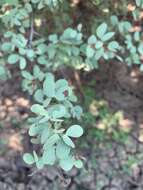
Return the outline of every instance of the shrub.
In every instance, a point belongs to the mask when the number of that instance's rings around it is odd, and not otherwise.
[[[84,29],[84,24],[78,23],[77,26],[70,26],[62,27],[65,22],[72,23],[71,15],[74,14],[70,10],[70,2],[62,0],[4,0],[0,2],[1,9],[0,13],[2,30],[1,31],[1,58],[0,75],[2,78],[6,75],[9,77],[7,64],[18,66],[22,78],[22,86],[23,90],[28,92],[36,103],[32,105],[31,110],[35,117],[30,117],[28,121],[32,124],[29,129],[29,135],[32,137],[31,142],[35,144],[40,144],[41,150],[37,155],[36,151],[24,154],[23,158],[26,163],[31,164],[36,163],[37,168],[41,169],[45,165],[59,164],[61,168],[67,171],[74,166],[78,168],[82,168],[82,162],[78,156],[74,156],[73,150],[75,146],[73,139],[83,135],[83,130],[81,126],[77,124],[71,124],[73,119],[80,120],[82,113],[82,108],[76,104],[77,99],[73,92],[73,88],[68,83],[65,79],[55,79],[54,73],[62,65],[67,65],[75,69],[80,68],[87,70],[98,68],[99,64],[103,61],[112,60],[116,59],[120,61],[125,61],[128,65],[137,64],[143,71],[143,50],[141,22],[142,16],[141,12],[143,5],[142,0],[136,0],[136,4],[130,4],[130,9],[128,5],[127,15],[123,20],[119,15],[108,14],[108,19],[106,23],[103,13],[103,18],[100,23],[94,18],[94,22],[90,28],[86,31],[86,26]],[[103,1],[92,0],[88,2],[92,7],[103,6]],[[49,25],[42,23],[46,14],[50,17]],[[50,28],[50,22],[55,24],[55,26],[60,25],[59,30]],[[58,14],[64,18],[62,24]],[[45,34],[46,27],[50,30]],[[68,18],[66,11],[69,11]],[[63,28],[62,32],[59,31]],[[44,26],[44,32],[42,28]]]

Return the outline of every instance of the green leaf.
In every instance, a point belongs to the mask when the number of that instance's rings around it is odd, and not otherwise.
[[[62,137],[64,142],[69,146],[73,148],[75,148],[75,146],[73,142],[67,135],[63,135]]]
[[[52,146],[59,141],[60,138],[58,134],[54,134],[48,139],[47,139],[46,143],[45,143],[43,148],[46,149],[50,146]]]
[[[29,130],[29,135],[32,136],[36,136],[38,134],[39,130],[39,128],[34,125],[32,125]]]
[[[35,54],[33,50],[32,49],[28,49],[26,52],[26,54],[29,59],[33,58]]]
[[[32,112],[38,114],[39,115],[46,116],[48,113],[44,108],[43,106],[38,104],[34,104],[33,106],[32,104],[31,110]]]
[[[25,68],[27,64],[26,59],[24,57],[20,57],[20,63],[19,61],[20,67],[20,69],[25,69]]]
[[[46,55],[41,55],[40,58],[39,56],[37,60],[39,64],[44,65],[48,64],[48,57],[44,56]]]
[[[50,73],[48,73],[45,80],[43,84],[43,89],[44,93],[47,97],[51,97],[51,98],[55,96],[55,83],[54,76]]]
[[[114,41],[110,42],[108,45],[108,49],[112,51],[116,52],[116,51],[119,47],[119,46],[118,42]]]
[[[103,36],[101,40],[103,41],[107,41],[111,39],[115,34],[115,32],[109,32],[107,33]]]
[[[76,168],[81,169],[83,166],[83,162],[80,160],[75,160],[74,164]]]
[[[135,0],[136,2],[136,4],[138,7],[141,6],[141,0]]]
[[[35,78],[30,74],[30,73],[26,71],[23,71],[21,72],[23,77],[31,81]]]
[[[97,41],[95,45],[96,49],[98,49],[102,47],[103,47],[103,42],[101,41]]]
[[[86,56],[89,58],[93,57],[95,52],[94,49],[89,46],[87,46],[86,52]]]
[[[55,34],[53,34],[49,36],[49,41],[51,41],[53,43],[57,43],[58,41],[58,36]]]
[[[33,150],[34,159],[36,163],[36,165],[38,169],[42,169],[44,165],[42,158],[38,158],[38,156],[36,152],[34,151]]]
[[[72,137],[77,138],[83,135],[83,130],[81,126],[77,125],[73,125],[66,131],[66,135]]]
[[[2,51],[6,52],[5,51],[7,52],[10,51],[12,47],[11,43],[7,42],[3,43],[1,47]]]
[[[44,101],[43,97],[44,99],[43,91],[40,89],[36,90],[36,91],[34,95],[35,100],[40,103],[42,103]]]
[[[102,38],[106,32],[107,30],[107,24],[106,23],[103,23],[97,28],[96,33],[97,35],[101,40]]]
[[[56,159],[55,151],[55,147],[53,146],[49,146],[46,150],[45,149],[42,157],[42,161],[43,159],[44,164],[51,165],[53,165]]]
[[[18,4],[18,0],[5,0],[6,3],[10,5],[17,5]]]
[[[65,159],[60,160],[60,165],[63,170],[67,171],[71,170],[74,165],[74,158],[70,156],[71,157],[69,157]]]
[[[41,134],[41,143],[44,144],[50,136],[51,135],[51,131],[48,127],[48,126],[44,128]]]
[[[65,106],[64,106],[61,104],[57,105],[53,105],[51,108],[50,107],[48,111],[49,115],[53,118],[51,119],[56,119],[61,118],[65,116],[66,112]]]
[[[56,149],[56,154],[59,159],[64,159],[68,157],[70,153],[70,147],[65,144],[60,140],[57,144]]]
[[[140,71],[143,71],[143,64],[141,64],[140,67]]]
[[[14,64],[19,61],[19,55],[17,54],[11,54],[8,58],[8,63],[10,64]]]
[[[23,156],[23,158],[24,162],[31,165],[32,164],[35,162],[34,157],[29,153],[25,153]]]
[[[6,74],[6,70],[5,70],[4,66],[0,66],[0,76],[2,76]]]
[[[91,45],[95,44],[97,40],[96,36],[93,35],[89,37],[88,40],[88,44]]]

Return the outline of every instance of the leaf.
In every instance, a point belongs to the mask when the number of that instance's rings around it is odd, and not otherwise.
[[[59,141],[60,138],[58,134],[54,134],[48,139],[47,139],[46,143],[45,143],[43,148],[46,149],[50,146],[52,146]]]
[[[6,51],[6,52],[10,51],[12,47],[11,43],[7,42],[3,43],[1,47],[2,51]]]
[[[55,34],[53,34],[49,36],[49,41],[51,41],[53,43],[57,43],[58,41],[58,36]]]
[[[112,38],[115,34],[115,32],[109,32],[107,33],[103,36],[101,40],[103,41],[107,41]]]
[[[114,15],[113,15],[110,17],[112,25],[114,26],[118,24],[118,17]]]
[[[41,134],[41,144],[43,144],[47,141],[51,134],[51,132],[49,128],[48,127],[48,126],[44,128]]]
[[[20,63],[19,61],[20,67],[20,69],[25,69],[25,68],[27,64],[26,59],[24,57],[20,57]]]
[[[143,43],[141,43],[138,48],[138,52],[142,55],[143,55]]]
[[[103,46],[103,42],[101,41],[97,41],[95,45],[96,49],[98,49],[102,47]]]
[[[97,35],[101,40],[102,38],[106,32],[107,30],[107,24],[106,23],[103,23],[97,28],[96,33]]]
[[[36,91],[34,95],[35,100],[40,103],[42,103],[44,101],[43,97],[44,99],[43,91],[40,89],[36,90]]]
[[[29,130],[29,135],[32,136],[36,136],[38,134],[39,130],[39,128],[34,125],[31,125],[30,129]]]
[[[66,159],[64,159],[60,160],[60,165],[63,170],[67,171],[71,170],[74,165],[74,158],[70,156],[71,157],[69,157]]]
[[[29,153],[25,153],[23,156],[23,158],[24,162],[31,165],[32,164],[35,162],[34,157]]]
[[[86,56],[89,58],[93,57],[95,52],[94,49],[89,46],[87,46],[86,52]]]
[[[118,42],[114,41],[110,42],[108,45],[108,49],[112,51],[116,52],[116,51],[119,47],[119,46]]]
[[[17,5],[18,4],[18,0],[5,0],[6,3],[10,5]]]
[[[70,147],[65,144],[60,140],[61,141],[58,141],[56,148],[56,154],[59,159],[64,159],[68,157],[70,153]]]
[[[55,151],[55,147],[53,146],[49,146],[44,152],[42,158],[42,159],[44,163],[45,164],[49,165],[53,165],[56,159]]]
[[[83,167],[83,162],[80,160],[75,160],[74,164],[76,168],[80,169],[81,168]]]
[[[43,84],[43,90],[44,94],[48,97],[52,97],[51,98],[55,96],[55,83],[54,76],[50,73],[48,73],[45,80]]]
[[[38,156],[36,152],[34,151],[33,150],[34,159],[36,163],[36,165],[38,169],[42,169],[44,165],[43,161],[40,157],[39,159]]]
[[[10,64],[14,64],[19,61],[19,55],[17,54],[11,54],[8,58],[8,63]]]
[[[23,71],[21,72],[23,77],[31,81],[35,78],[30,74],[30,73],[26,71]]]
[[[44,65],[46,65],[48,62],[48,57],[44,56],[46,55],[43,55],[39,56],[37,60],[39,64]]]
[[[31,110],[32,112],[37,114],[40,115],[46,116],[48,113],[44,108],[42,105],[38,104],[34,104],[33,106],[32,104]]]
[[[57,100],[62,101],[66,99],[69,95],[69,89],[68,82],[66,80],[62,79],[61,79],[57,81],[56,80],[55,89],[55,96]]]
[[[4,66],[0,66],[0,76],[2,76],[6,74],[6,70],[5,70]]]
[[[96,36],[93,35],[89,37],[88,40],[88,44],[91,45],[95,44],[97,40]]]
[[[139,7],[141,4],[141,0],[134,0],[136,1],[136,5]]]
[[[141,64],[140,67],[140,71],[143,71],[143,64]]]
[[[66,135],[72,137],[77,138],[83,135],[83,130],[81,126],[77,125],[73,125],[66,131]]]
[[[34,57],[35,55],[34,51],[32,49],[28,49],[26,52],[27,57],[30,59]]]
[[[62,137],[64,142],[69,146],[73,148],[75,148],[75,146],[73,142],[67,135],[63,135]]]
[[[54,119],[56,119],[61,118],[65,116],[66,112],[65,106],[64,106],[61,104],[57,105],[54,105],[50,108],[49,108],[48,112],[50,116]]]

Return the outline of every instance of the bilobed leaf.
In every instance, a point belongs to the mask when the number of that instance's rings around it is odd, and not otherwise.
[[[62,138],[65,143],[69,146],[73,148],[75,148],[75,146],[73,142],[67,135],[63,135]]]
[[[24,162],[31,165],[32,164],[35,162],[34,157],[33,158],[32,154],[28,153],[25,153],[23,156],[23,158]]]
[[[106,23],[103,23],[97,28],[96,33],[97,35],[101,40],[102,38],[106,32],[107,30],[107,24]]]
[[[57,144],[56,149],[56,154],[59,159],[64,159],[68,157],[70,152],[70,147],[64,143],[62,143],[64,142],[60,140]]]
[[[72,137],[77,138],[83,135],[83,130],[81,126],[77,125],[73,125],[66,131],[66,135]]]

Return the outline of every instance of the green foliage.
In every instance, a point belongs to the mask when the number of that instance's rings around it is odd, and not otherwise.
[[[35,96],[37,101],[41,103],[32,105],[31,111],[38,116],[35,118],[31,118],[31,122],[32,122],[31,126],[29,130],[29,135],[34,137],[34,143],[43,145],[39,157],[35,151],[33,154],[26,153],[23,158],[26,163],[31,164],[35,163],[40,170],[44,165],[52,165],[58,163],[66,171],[71,169],[74,165],[80,167],[81,163],[75,158],[73,152],[73,148],[76,148],[72,138],[77,138],[83,135],[83,129],[78,125],[73,125],[68,128],[64,122],[64,120],[74,117],[80,118],[81,113],[73,112],[74,105],[76,99],[71,88],[66,80],[62,79],[55,81],[53,74],[47,73],[41,87],[37,92]],[[29,79],[33,79],[33,76],[28,73],[23,71],[23,75]]]
[[[108,12],[107,20],[101,19],[92,24],[91,29],[87,27],[84,23],[80,24],[70,17],[76,17],[71,5],[68,1],[58,0],[4,0],[0,2],[1,9],[0,12],[0,21],[2,28],[0,33],[1,37],[0,52],[1,50],[2,63],[0,66],[0,78],[9,73],[6,69],[8,64],[20,68],[20,73],[22,77],[22,86],[23,90],[28,92],[36,103],[31,106],[31,111],[35,117],[29,119],[31,125],[28,134],[32,137],[31,142],[36,144],[40,144],[41,149],[38,154],[34,150],[32,154],[26,153],[23,158],[26,163],[31,164],[35,163],[40,170],[45,165],[50,165],[59,164],[64,170],[68,171],[74,166],[78,168],[82,167],[82,161],[76,156],[74,156],[74,149],[76,146],[74,139],[83,135],[83,130],[80,125],[70,123],[76,120],[80,120],[82,113],[82,108],[78,105],[76,105],[77,99],[73,92],[73,88],[69,85],[67,80],[63,79],[55,79],[53,72],[58,70],[60,66],[67,65],[76,69],[81,68],[85,70],[89,70],[97,68],[102,61],[115,60],[124,61],[129,65],[135,64],[139,66],[141,71],[143,71],[143,53],[142,30],[133,30],[137,21],[141,24],[140,13],[143,7],[143,0],[138,0],[134,1],[135,9],[130,13],[131,19],[123,18],[123,19],[112,13],[108,7],[103,9],[104,14]],[[96,122],[97,116],[101,118],[104,126],[108,129],[112,126],[116,125],[119,119],[120,115],[109,114],[108,111],[101,106],[100,114],[95,112],[93,117],[88,113],[84,115],[85,123],[89,121]],[[92,0],[84,3],[94,6],[94,12],[98,5],[104,6],[105,1],[99,0]],[[55,30],[50,28],[53,23],[58,23],[59,27]],[[120,133],[118,136],[113,127],[112,132],[113,137],[120,138]],[[42,32],[43,26],[49,30],[46,35]],[[48,15],[48,27],[45,19],[46,15]],[[60,24],[59,20],[64,17],[64,22]],[[110,4],[110,0],[105,3]],[[63,30],[61,33],[61,27]]]

